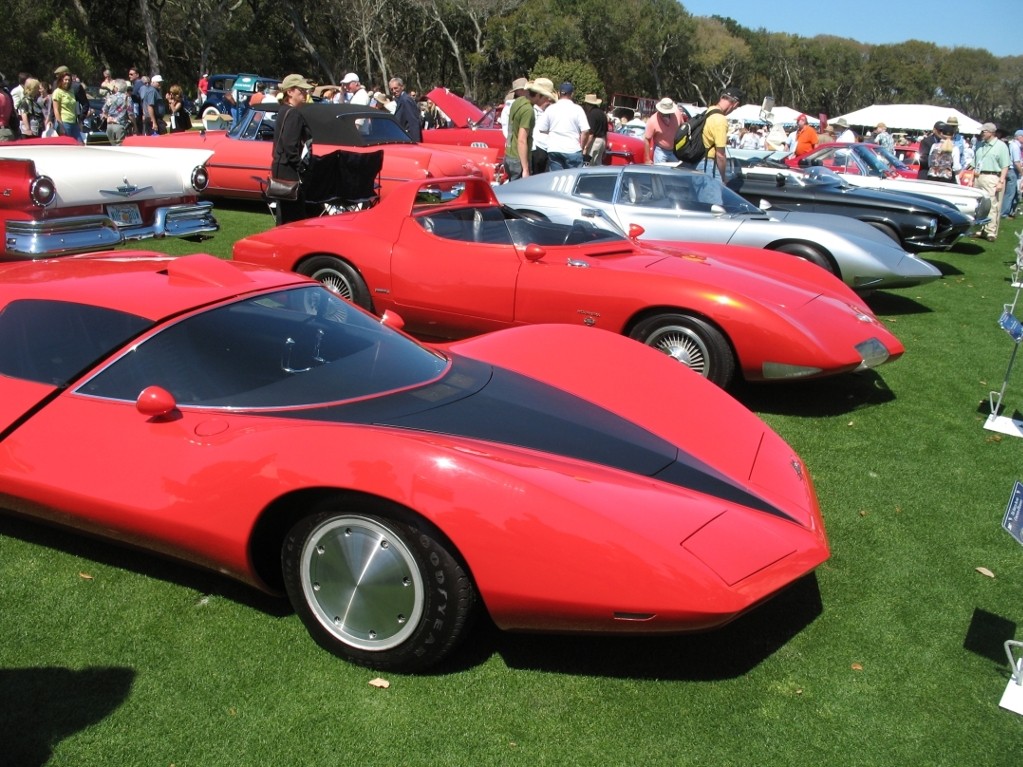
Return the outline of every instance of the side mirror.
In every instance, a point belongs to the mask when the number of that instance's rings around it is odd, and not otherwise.
[[[145,388],[139,395],[136,402],[136,408],[141,414],[150,418],[161,419],[173,414],[177,409],[176,401],[173,395],[164,388],[155,385]]]
[[[635,240],[641,237],[645,232],[645,228],[638,224],[633,223],[629,225],[628,234],[629,238]]]
[[[726,213],[725,209],[722,205],[718,204],[713,204],[711,207],[711,213],[716,216],[720,216]]]
[[[385,310],[379,321],[384,325],[395,330],[401,330],[405,325],[403,318],[398,314],[389,310]]]
[[[772,208],[770,201],[762,198],[760,201],[758,206],[760,210],[766,211]]]
[[[784,187],[786,184],[786,178],[784,174],[778,173],[775,178],[775,182],[777,187]]]
[[[546,249],[533,243],[526,245],[525,252],[525,257],[531,262],[536,262],[541,260],[546,254]]]

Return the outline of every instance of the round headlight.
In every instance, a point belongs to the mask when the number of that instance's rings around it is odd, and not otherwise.
[[[30,188],[30,197],[33,203],[40,207],[46,207],[53,203],[56,197],[56,192],[54,182],[48,176],[42,175],[36,177],[32,182]]]
[[[200,192],[204,190],[209,184],[208,172],[205,166],[197,166],[193,171],[191,177],[191,183],[194,189]]]

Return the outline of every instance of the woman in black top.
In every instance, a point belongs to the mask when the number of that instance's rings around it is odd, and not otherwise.
[[[302,75],[292,74],[284,78],[280,86],[281,106],[276,118],[271,176],[283,180],[299,180],[309,164],[312,150],[312,138],[311,131],[300,107],[305,104],[313,86]],[[305,196],[300,186],[297,200],[277,200],[276,217],[278,225],[306,218]]]

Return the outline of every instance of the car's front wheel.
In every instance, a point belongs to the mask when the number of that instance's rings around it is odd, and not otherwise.
[[[287,535],[281,552],[285,587],[295,610],[316,642],[336,655],[372,668],[406,672],[419,671],[439,661],[454,647],[468,627],[475,603],[475,592],[469,576],[438,533],[423,523],[404,522],[374,513],[338,510],[313,514],[297,522]]]
[[[817,248],[805,243],[787,243],[774,248],[779,252],[792,255],[817,265],[835,275],[840,277],[836,268],[824,253]]]
[[[699,318],[679,313],[666,313],[652,316],[638,323],[630,334],[631,338],[638,340],[672,357],[724,389],[731,383],[736,371],[736,360],[729,344],[722,333],[710,324]]]
[[[333,292],[355,304],[367,310],[371,310],[371,303],[368,288],[362,278],[352,266],[337,257],[323,255],[310,258],[302,263],[296,270],[301,274],[312,278],[322,283]]]

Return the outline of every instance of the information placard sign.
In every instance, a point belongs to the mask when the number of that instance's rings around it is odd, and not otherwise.
[[[1003,520],[1002,527],[1023,546],[1023,482],[1017,480],[1015,484],[1009,500]]]
[[[1023,339],[1023,323],[1008,311],[1004,311],[999,320],[1000,327],[1007,332],[1014,341],[1018,343]]]

